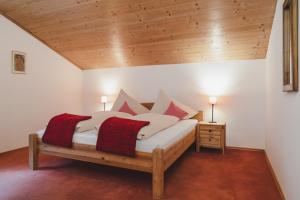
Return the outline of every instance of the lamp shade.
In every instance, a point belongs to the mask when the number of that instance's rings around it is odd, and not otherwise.
[[[107,103],[107,96],[101,96],[101,103]]]
[[[217,97],[209,97],[209,103],[212,104],[216,104],[217,102]]]

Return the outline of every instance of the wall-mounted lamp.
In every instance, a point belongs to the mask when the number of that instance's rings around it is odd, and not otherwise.
[[[104,107],[104,112],[105,110],[105,106],[107,102],[107,96],[101,96],[101,103],[103,103]]]
[[[214,106],[217,102],[217,98],[215,97],[209,97],[209,102],[212,106],[212,120],[208,123],[216,123],[214,120]]]

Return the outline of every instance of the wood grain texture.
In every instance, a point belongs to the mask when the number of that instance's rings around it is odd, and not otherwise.
[[[175,144],[165,150],[164,151],[164,170],[166,170],[182,155],[186,150],[189,147],[195,142],[196,136],[196,128],[195,128],[184,138],[181,140],[180,140]]]
[[[39,139],[37,134],[30,134],[29,139],[29,167],[34,170],[38,169],[38,160],[39,154],[43,154],[55,156],[88,162],[129,169],[146,172],[152,174],[152,187],[153,199],[157,200],[162,199],[164,192],[164,173],[186,150],[195,140],[195,128],[180,140],[169,147],[165,149],[158,148],[154,149],[152,153],[140,152],[136,152],[136,157],[129,157],[98,151],[96,151],[95,147],[91,145],[79,144],[73,143],[73,148],[67,148],[50,145],[44,143]]]
[[[221,149],[223,154],[224,154],[226,145],[226,123],[213,123],[203,122],[199,122],[198,125],[197,131],[197,136],[196,151],[198,152],[200,151],[200,147],[204,147]]]
[[[145,103],[141,103],[143,106],[150,110],[151,110],[154,104],[155,103],[149,102]]]
[[[129,169],[146,172],[152,172],[152,156],[148,157],[145,157],[138,154],[133,158],[129,157],[121,156],[114,154],[107,153],[94,150],[81,150],[73,148],[69,149],[70,148],[65,148],[49,145],[40,142],[38,146],[40,153],[50,155],[61,157],[78,160],[94,163]]]
[[[265,58],[275,9],[276,0],[214,0],[210,1],[202,0],[112,0],[108,1],[86,0],[66,0],[62,1],[56,0],[0,0],[0,12],[12,20],[78,66],[83,69],[131,66],[138,66],[158,64],[193,63],[205,61],[240,59],[254,59]]]
[[[163,198],[164,188],[164,152],[162,149],[158,148],[157,148],[153,150],[153,163],[152,182],[152,187],[153,199],[158,200],[162,199]]]
[[[38,136],[35,134],[30,134],[29,137],[29,165],[30,169],[35,170],[39,169],[38,168],[38,155],[39,151],[38,144]]]

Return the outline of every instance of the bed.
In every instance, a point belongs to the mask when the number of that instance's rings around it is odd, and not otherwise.
[[[200,111],[193,119],[183,120],[171,127],[166,129],[147,139],[137,141],[136,150],[136,155],[134,158],[96,151],[95,146],[97,135],[96,129],[83,133],[75,133],[73,139],[73,148],[66,148],[49,145],[42,142],[41,140],[44,130],[29,135],[29,165],[32,170],[38,170],[38,160],[39,154],[44,154],[77,160],[112,166],[140,171],[150,173],[152,173],[152,187],[153,199],[162,199],[164,191],[164,173],[185,151],[189,147],[195,142],[196,128],[197,122],[202,120],[204,114]],[[153,105],[153,103],[143,103],[144,106],[150,109]]]

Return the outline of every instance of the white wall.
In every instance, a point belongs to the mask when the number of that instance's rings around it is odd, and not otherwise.
[[[95,70],[87,70],[83,71],[83,111],[87,114],[101,109],[100,98],[101,95],[107,95],[112,103],[121,87],[122,88],[141,102],[153,102],[161,88],[163,89],[173,97],[197,109],[205,111],[205,119],[210,120],[210,106],[208,103],[208,95],[219,95],[216,116],[217,121],[226,121],[228,126],[227,131],[227,145],[232,146],[256,148],[265,148],[265,60],[248,60],[246,61],[234,61],[194,64],[188,64],[151,66],[132,68],[122,68]]]
[[[22,147],[27,145],[27,138],[28,134],[44,127],[52,116],[64,112],[81,113],[81,92],[82,74],[81,70],[76,67],[27,33],[5,18],[0,15],[0,113],[0,152],[8,151],[14,149]],[[27,75],[17,74],[12,74],[11,65],[11,50],[17,50],[27,53]]]
[[[270,39],[269,48],[266,61],[267,87],[267,122],[266,145],[266,151],[269,158],[275,171],[287,200],[299,200],[300,198],[300,148],[300,92],[294,93],[288,93],[282,92],[282,53],[283,49],[282,44],[282,2],[277,0],[277,6]]]

